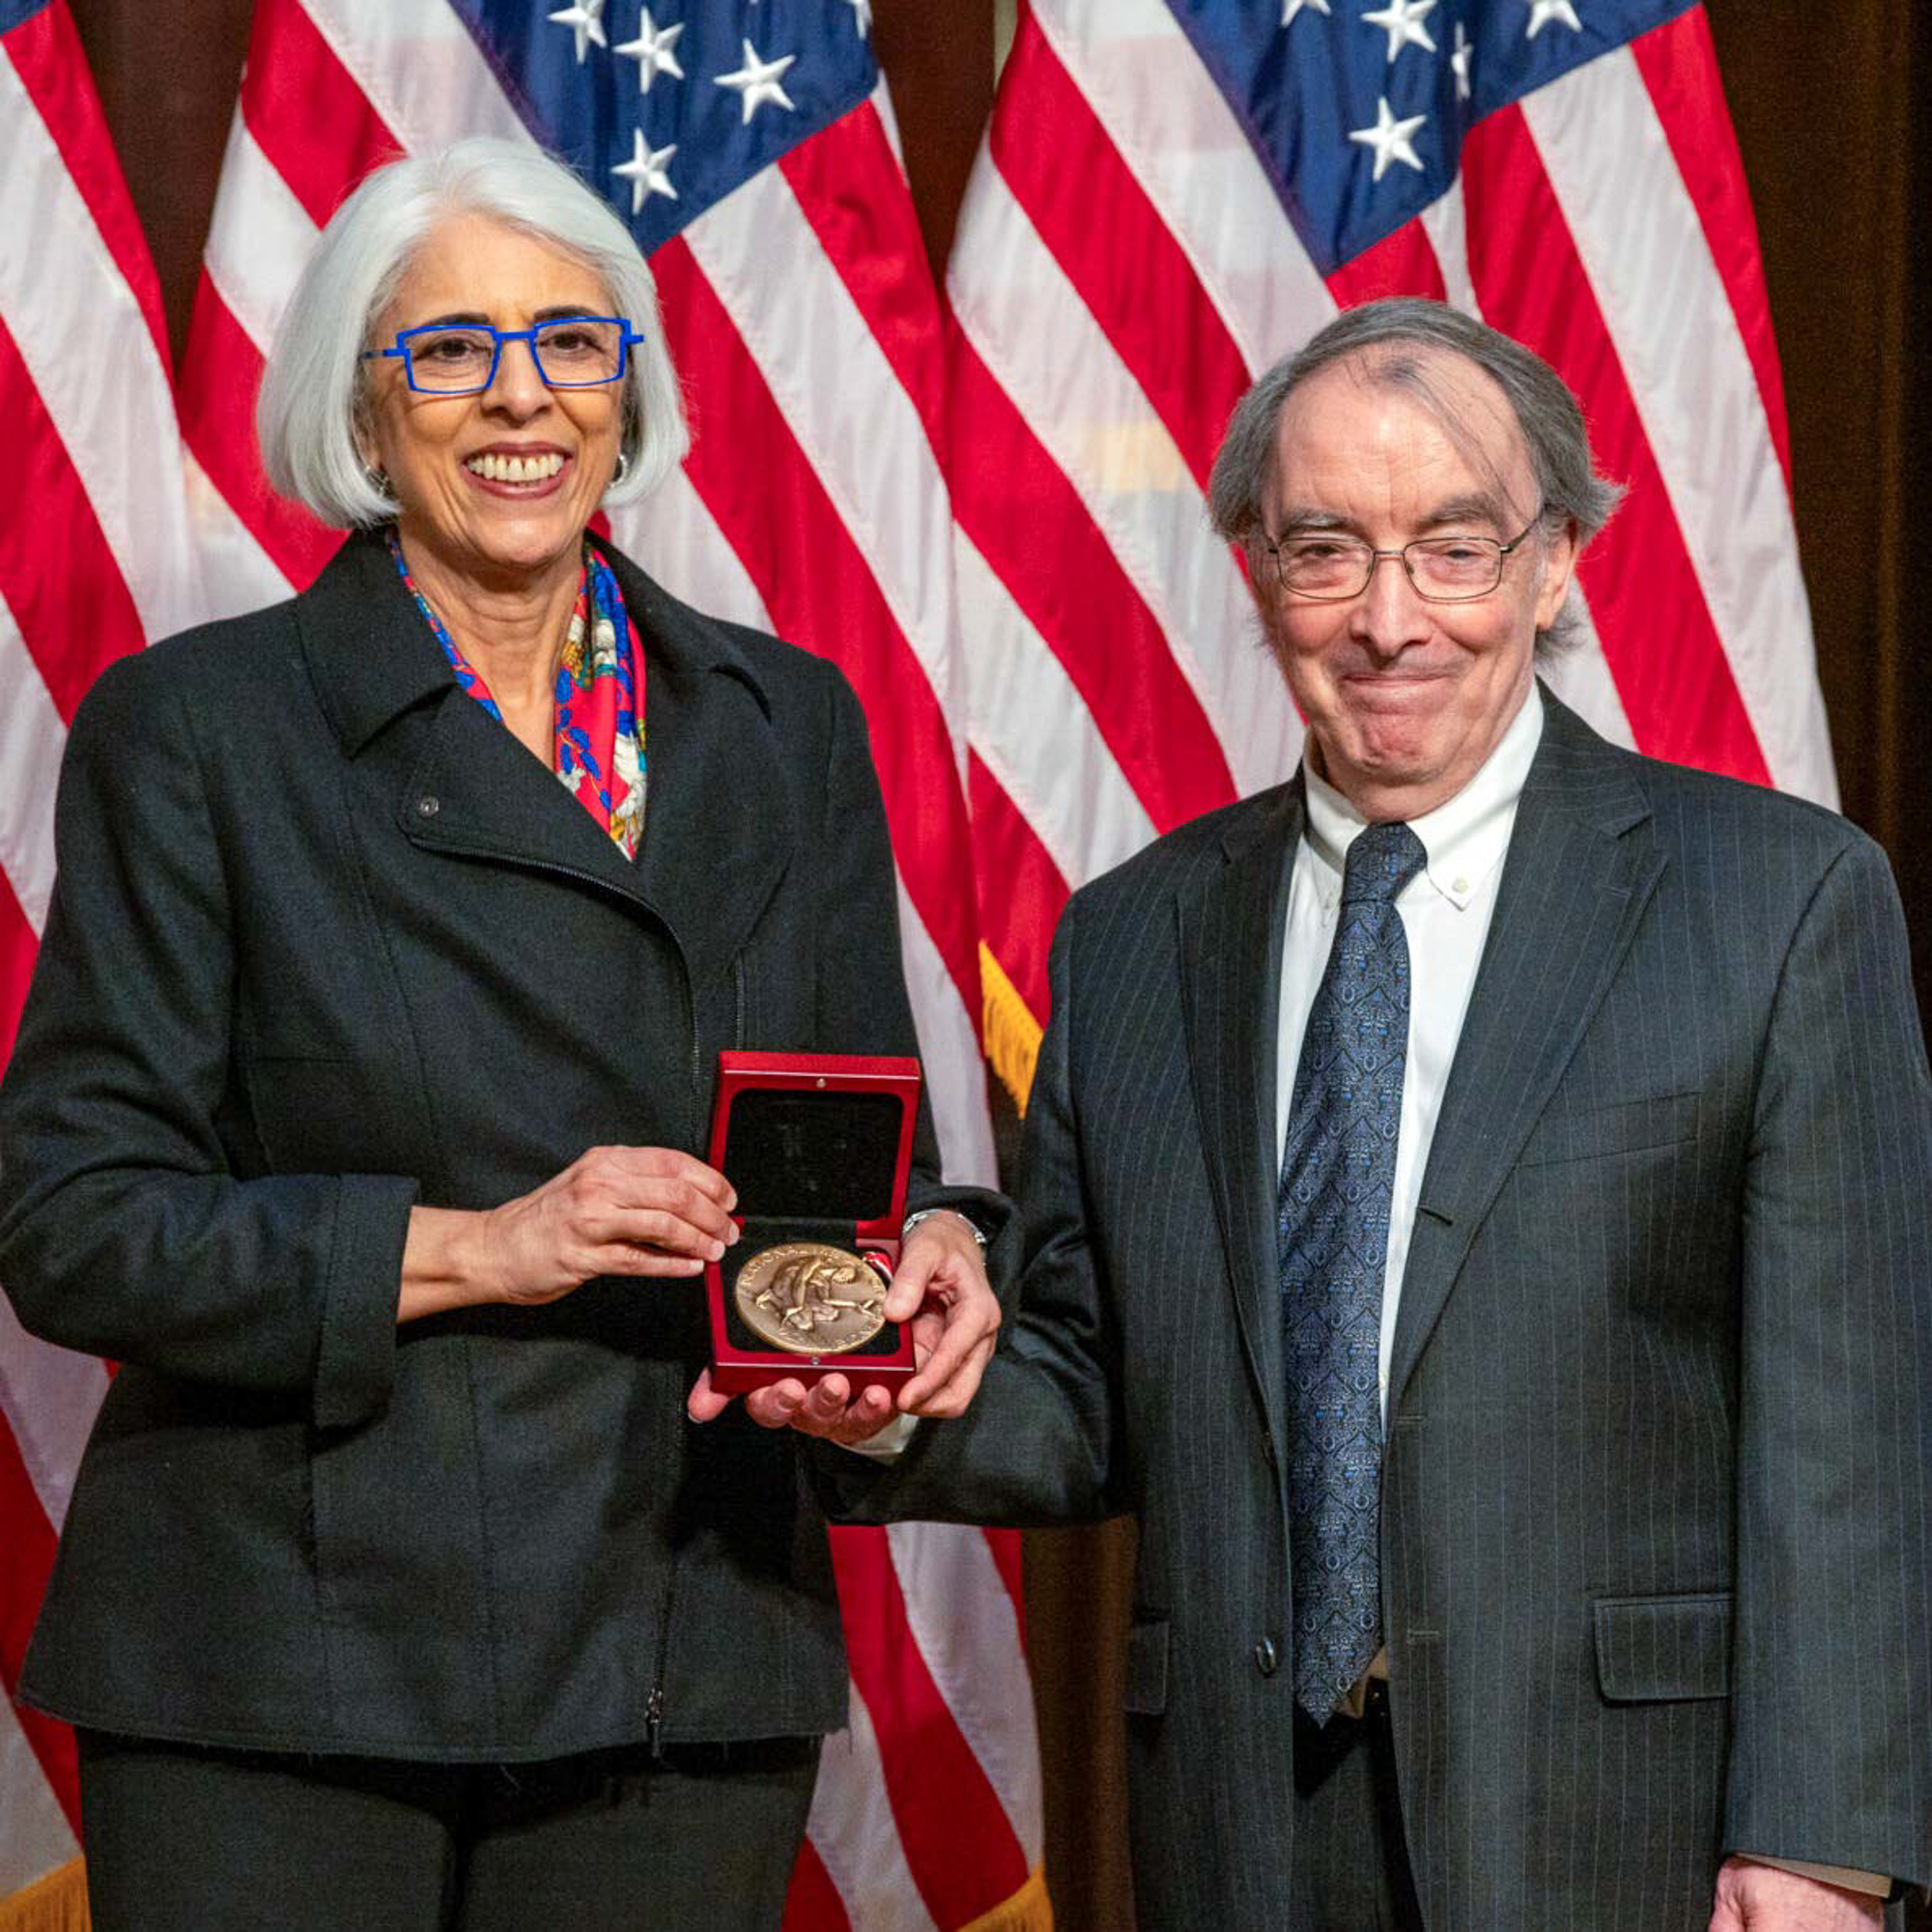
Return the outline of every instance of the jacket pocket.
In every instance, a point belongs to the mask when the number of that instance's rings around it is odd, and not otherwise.
[[[1165,1712],[1167,1699],[1170,1623],[1164,1620],[1136,1622],[1129,1631],[1126,1647],[1123,1708],[1128,1715],[1158,1716]]]
[[[1600,1688],[1605,1698],[1612,1703],[1719,1698],[1729,1695],[1733,1603],[1730,1591],[1668,1596],[1596,1599],[1593,1607],[1595,1648]]]
[[[1519,1168],[1642,1151],[1695,1141],[1698,1133],[1698,1095],[1688,1093],[1609,1104],[1575,1112],[1546,1114],[1533,1130],[1518,1160]]]

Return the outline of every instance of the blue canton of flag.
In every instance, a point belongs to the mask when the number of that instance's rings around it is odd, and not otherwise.
[[[451,0],[534,134],[608,196],[648,255],[739,185],[869,98],[879,78],[868,38],[869,0],[763,0],[692,7],[668,0]]]
[[[1382,240],[1434,204],[1455,181],[1463,135],[1477,121],[1690,10],[1689,0],[1171,0],[1173,13],[1226,96],[1307,250],[1324,276]]]

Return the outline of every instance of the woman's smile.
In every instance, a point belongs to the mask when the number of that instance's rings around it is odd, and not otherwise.
[[[573,460],[567,452],[549,444],[494,444],[464,457],[461,467],[478,487],[495,495],[516,499],[547,496],[562,486],[565,470]]]

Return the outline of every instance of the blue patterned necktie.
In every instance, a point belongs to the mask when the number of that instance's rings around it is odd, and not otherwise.
[[[1368,826],[1348,850],[1339,922],[1327,965],[1309,1014],[1295,1078],[1278,1204],[1278,1252],[1286,1339],[1296,1696],[1323,1724],[1381,1647],[1378,1536],[1381,1441],[1378,1363],[1383,1281],[1408,1034],[1409,957],[1395,896],[1425,864],[1425,848],[1407,825],[1396,822]]]

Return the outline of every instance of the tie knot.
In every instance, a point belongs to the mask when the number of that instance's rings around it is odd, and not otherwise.
[[[1356,837],[1347,852],[1343,895],[1344,903],[1390,902],[1426,864],[1427,853],[1421,841],[1406,823],[1397,821],[1370,825]]]

